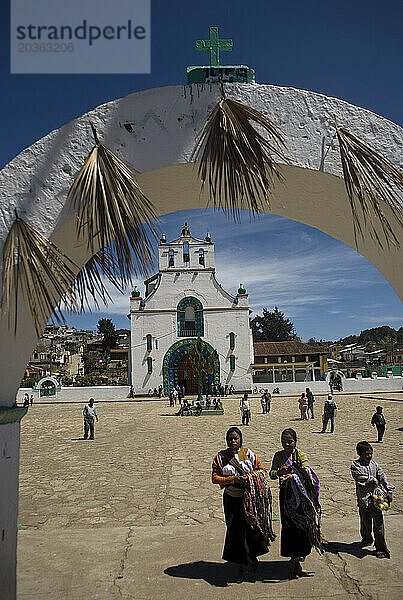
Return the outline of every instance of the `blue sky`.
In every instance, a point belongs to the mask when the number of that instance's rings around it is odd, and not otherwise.
[[[311,338],[335,340],[361,330],[384,324],[397,328],[403,324],[402,305],[394,291],[375,267],[354,250],[318,230],[275,215],[262,215],[251,221],[247,212],[243,212],[240,223],[229,222],[225,216],[211,209],[182,211],[169,214],[161,218],[160,232],[166,234],[168,241],[178,238],[182,224],[187,221],[194,236],[203,239],[207,231],[211,233],[215,248],[216,273],[218,281],[229,291],[235,294],[241,282],[245,285],[249,294],[250,308],[254,311],[252,317],[264,307],[272,308],[276,305],[293,321],[297,334],[305,340]],[[109,287],[113,301],[102,315],[96,312],[80,316],[68,316],[68,322],[77,327],[95,328],[99,317],[110,317],[117,327],[129,328],[128,316],[129,306],[128,295],[121,295]],[[140,278],[134,282],[143,293],[144,287]]]
[[[9,67],[9,6],[7,1],[0,3],[0,59],[1,109],[0,166],[4,165],[26,147],[52,130],[100,104],[142,89],[184,83],[186,65],[204,63],[203,54],[194,50],[194,40],[207,38],[209,25],[218,25],[220,37],[234,39],[234,50],[221,59],[228,64],[246,64],[255,69],[258,82],[312,90],[340,98],[369,109],[402,125],[402,79],[401,74],[403,3],[399,1],[362,1],[342,0],[333,2],[289,0],[230,0],[194,2],[152,0],[152,67],[150,75],[11,75]],[[210,229],[216,243],[217,273],[219,279],[230,291],[235,291],[240,281],[247,285],[253,310],[278,305],[294,323],[298,334],[305,339],[310,337],[334,339],[371,327],[386,324],[396,327],[403,325],[402,305],[396,295],[380,273],[367,261],[347,246],[312,228],[272,215],[266,215],[251,223],[247,214],[240,225],[231,224],[223,217],[208,211],[190,211],[162,218],[162,227],[170,238],[176,237],[178,229],[184,220],[189,221],[195,235],[202,235]],[[122,296],[102,314],[93,313],[69,318],[69,323],[79,327],[94,327],[101,316],[111,316],[117,325],[127,327],[128,298]]]

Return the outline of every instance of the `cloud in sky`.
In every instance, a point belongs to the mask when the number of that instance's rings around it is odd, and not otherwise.
[[[388,283],[373,265],[350,247],[313,228],[275,215],[265,214],[254,220],[249,219],[248,213],[241,216],[241,223],[229,222],[225,216],[210,209],[174,212],[161,218],[161,232],[166,233],[168,240],[176,239],[184,222],[188,221],[193,236],[203,239],[208,230],[215,244],[216,273],[218,281],[231,293],[235,293],[241,281],[248,288],[250,308],[256,313],[264,307],[271,309],[276,305],[293,321],[298,335],[305,339],[312,337],[330,339],[337,339],[370,327],[387,324],[398,326],[403,323],[403,311],[399,300]],[[68,322],[80,327],[93,327],[99,318],[110,315],[118,327],[129,327],[128,315],[130,288],[124,296],[108,286],[113,302],[105,309],[90,315],[68,318]],[[139,278],[132,283],[143,290],[143,281]],[[154,273],[159,268],[155,265]]]

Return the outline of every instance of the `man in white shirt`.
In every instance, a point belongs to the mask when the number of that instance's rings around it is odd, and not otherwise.
[[[90,433],[89,439],[92,440],[94,439],[94,420],[98,421],[97,409],[96,409],[93,398],[90,398],[89,403],[85,406],[83,410],[84,422],[84,439],[88,439],[88,433]]]

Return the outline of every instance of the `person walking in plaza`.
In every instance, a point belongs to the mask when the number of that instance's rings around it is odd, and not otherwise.
[[[250,407],[247,393],[246,392],[240,402],[240,407],[242,418],[242,425],[248,426],[250,421],[251,415]]]
[[[337,407],[331,395],[329,394],[327,399],[324,405],[323,420],[323,424],[322,433],[326,432],[328,422],[330,421],[331,425],[331,433],[335,432],[334,431],[334,420],[337,413]]]
[[[374,493],[377,487],[382,486],[384,493],[386,493],[385,500],[389,506],[392,501],[392,495],[395,487],[389,483],[385,474],[379,464],[372,460],[373,452],[373,447],[366,441],[357,443],[356,450],[359,458],[351,463],[351,472],[356,484],[356,493],[360,519],[361,546],[371,546],[375,538],[376,558],[390,558],[390,552],[386,544],[384,532],[384,526],[382,510],[374,505]]]
[[[266,401],[264,393],[261,398],[261,404],[262,410],[262,414],[266,414]]]
[[[311,415],[311,419],[314,419],[314,400],[315,402],[314,396],[310,388],[306,388],[306,395],[308,402],[308,411],[307,409],[308,417],[309,419],[309,412]]]
[[[98,423],[98,419],[97,410],[93,398],[90,398],[89,403],[85,405],[83,410],[84,422],[84,439],[88,438],[88,433],[90,434],[88,439],[92,440],[94,439],[94,424],[95,418]]]
[[[265,413],[268,414],[270,413],[271,405],[271,399],[272,397],[268,389],[265,389],[263,394],[262,397],[262,404],[264,400],[265,408]]]
[[[304,391],[302,393],[298,401],[299,403],[300,412],[301,416],[301,420],[307,420],[308,418],[308,400]]]
[[[266,500],[270,493],[267,478],[267,474],[261,462],[254,452],[248,448],[242,446],[242,431],[236,427],[231,427],[226,434],[227,449],[221,451],[214,457],[212,465],[212,482],[224,489],[223,500],[226,529],[227,527],[222,558],[226,561],[232,562],[238,565],[238,582],[243,581],[245,568],[249,563],[254,571],[258,567],[257,557],[268,552],[270,541],[274,541],[274,535],[271,528],[271,502],[259,502],[259,499],[250,495],[249,476],[254,480],[256,476],[262,484],[253,487],[266,489]],[[246,516],[246,510],[250,510],[251,505],[260,506],[259,514],[254,520],[256,524],[252,526]],[[248,502],[245,505],[245,496]],[[254,476],[249,475],[253,472]]]
[[[376,413],[372,416],[371,423],[372,426],[377,428],[378,438],[378,443],[383,443],[383,438],[385,430],[386,424],[385,418],[383,414],[383,408],[380,406],[376,406]]]
[[[301,563],[310,554],[313,544],[319,553],[323,553],[320,537],[320,527],[321,509],[319,501],[320,486],[318,478],[309,464],[307,455],[296,447],[297,437],[296,432],[292,429],[285,429],[281,435],[281,442],[283,450],[276,452],[273,458],[270,474],[271,479],[279,478],[280,486],[280,493],[279,497],[281,524],[281,556],[291,558],[291,579],[309,575],[302,570]]]

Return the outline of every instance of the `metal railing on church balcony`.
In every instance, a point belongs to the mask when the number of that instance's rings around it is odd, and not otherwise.
[[[183,337],[197,337],[200,332],[195,329],[182,329],[178,331],[178,336]]]

